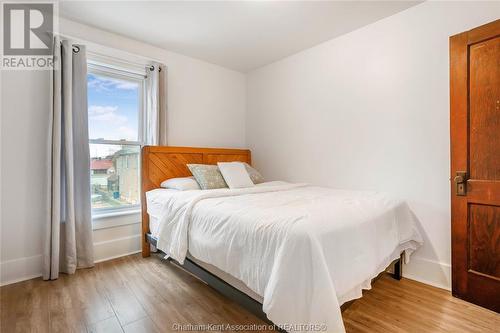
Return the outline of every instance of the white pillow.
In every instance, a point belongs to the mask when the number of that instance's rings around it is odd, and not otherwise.
[[[201,189],[198,183],[195,179],[194,177],[182,177],[180,178],[173,178],[163,181],[160,186],[163,188],[181,190],[179,191],[194,190],[201,190]]]
[[[244,164],[240,162],[219,162],[218,165],[220,171],[223,177],[229,188],[233,189],[234,188],[240,188],[253,187],[254,185],[246,169]]]

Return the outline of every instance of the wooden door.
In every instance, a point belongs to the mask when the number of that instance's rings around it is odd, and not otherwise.
[[[491,23],[451,37],[450,42],[450,91],[451,153],[451,212],[452,234],[452,292],[455,296],[500,313],[500,19]]]

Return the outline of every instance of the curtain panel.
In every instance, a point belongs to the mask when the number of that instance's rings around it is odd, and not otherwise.
[[[78,268],[94,266],[90,192],[90,167],[88,127],[87,92],[87,71],[86,50],[84,45],[75,45],[56,36],[54,44],[54,69],[51,76],[52,84],[52,105],[49,126],[50,136],[48,148],[49,164],[48,173],[47,212],[43,259],[43,280],[57,279],[60,272],[71,274]]]
[[[146,132],[145,143],[149,145],[158,145],[163,146],[167,145],[167,96],[166,91],[167,87],[166,82],[166,66],[162,64],[154,62],[147,70],[146,79],[146,101],[145,120]]]

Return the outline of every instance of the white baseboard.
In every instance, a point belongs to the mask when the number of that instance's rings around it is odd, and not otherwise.
[[[141,234],[134,235],[105,241],[94,243],[94,259],[96,263],[140,252],[141,250]]]
[[[0,286],[2,286],[35,278],[42,276],[42,254],[29,257],[24,257],[12,260],[5,261],[0,263]],[[137,253],[141,251],[141,234],[135,235],[94,243],[94,254],[96,263],[128,255]]]
[[[451,290],[451,265],[449,264],[443,263],[428,259],[412,256],[408,265],[404,265],[403,270],[403,276],[410,279],[443,289]]]
[[[0,286],[11,284],[22,281],[31,279],[42,276],[42,255],[35,255],[37,256],[24,257],[6,261],[0,263]]]

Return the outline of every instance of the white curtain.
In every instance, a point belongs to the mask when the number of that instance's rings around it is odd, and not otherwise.
[[[166,115],[167,111],[166,92],[166,68],[164,65],[157,63],[153,63],[150,68],[147,68],[146,87],[146,136],[145,140],[147,145],[167,145],[167,122]]]
[[[49,131],[50,135],[49,150],[50,162],[48,176],[49,183],[47,195],[48,199],[43,266],[43,278],[46,280],[58,278],[59,272],[71,274],[78,268],[94,266],[91,213],[90,190],[90,182],[87,99],[87,66],[85,45],[72,45],[68,40],[61,40],[56,37],[54,44],[54,69],[52,73],[52,106]]]

